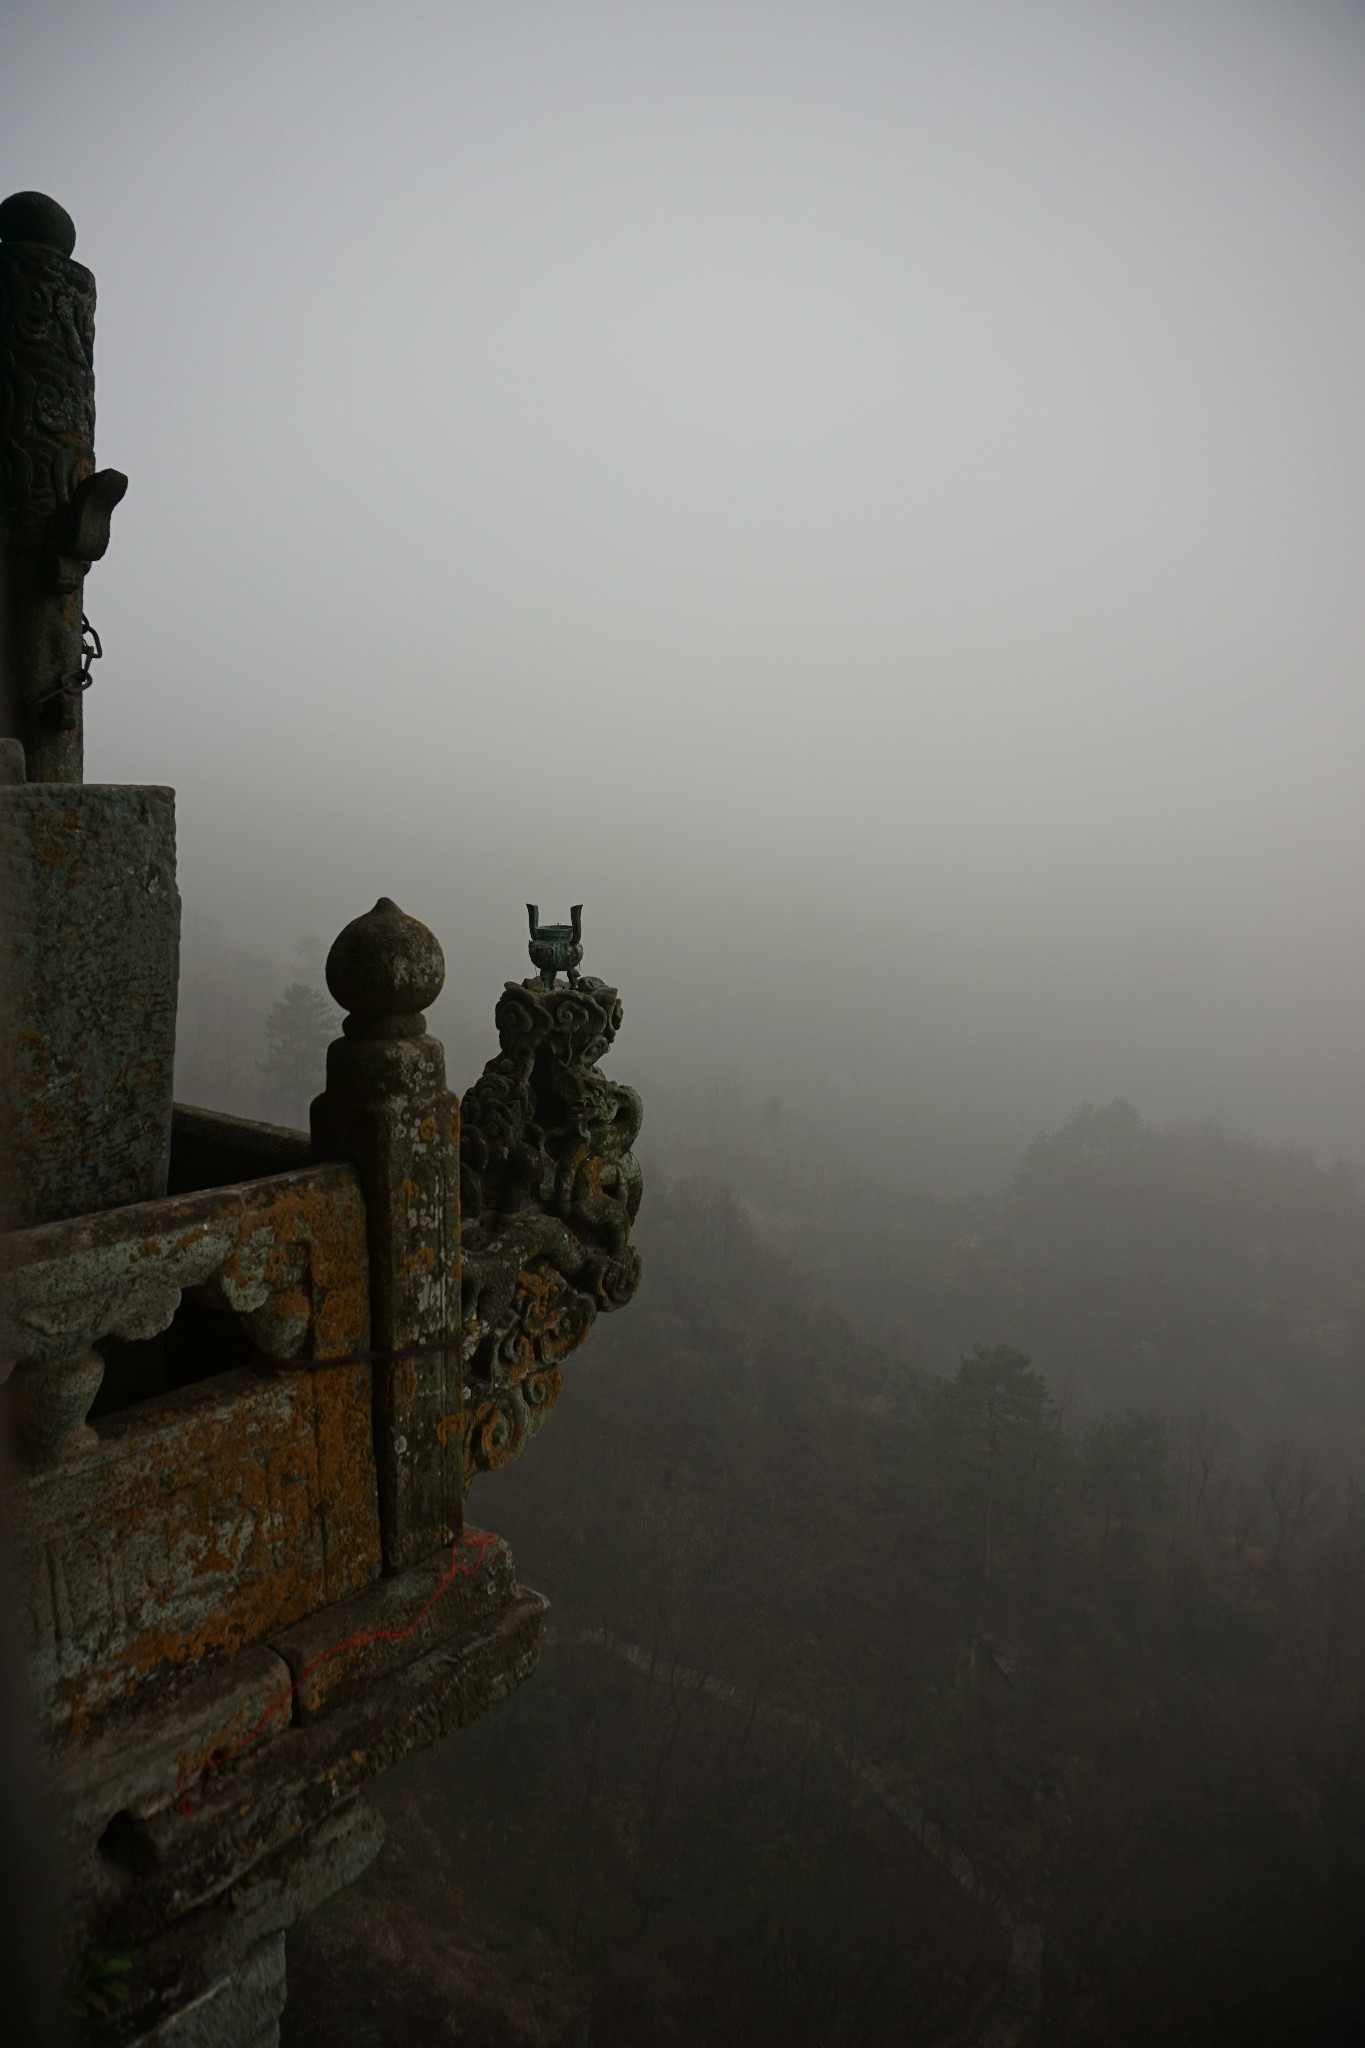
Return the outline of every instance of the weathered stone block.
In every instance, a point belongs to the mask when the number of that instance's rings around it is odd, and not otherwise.
[[[20,1228],[160,1196],[165,1192],[170,1143],[180,910],[175,874],[174,799],[171,789],[29,784],[0,787],[0,876],[6,915],[7,1058],[5,1147],[10,1169],[10,1225]]]
[[[56,1727],[78,1736],[90,1718],[210,1655],[233,1655],[376,1578],[380,1563],[366,1365],[301,1370],[274,1379],[239,1370],[113,1416],[97,1425],[97,1443],[80,1461],[33,1474],[19,1490],[20,1579],[34,1704]]]
[[[308,1833],[375,1774],[467,1725],[522,1684],[536,1666],[549,1603],[528,1588],[520,1587],[499,1614],[433,1649],[315,1719],[294,1724],[256,1753],[248,1752],[194,1790],[194,1813],[187,1819],[173,1802],[138,1822],[130,1845],[143,1876],[123,1922],[126,1939],[138,1943],[164,1924],[219,1897],[226,1887]]]
[[[455,1637],[472,1631],[511,1605],[518,1593],[512,1556],[505,1542],[469,1531],[451,1554],[442,1553],[423,1566],[381,1580],[350,1599],[321,1610],[272,1639],[272,1647],[284,1659],[299,1689],[295,1697],[295,1719],[307,1720],[362,1685],[388,1674]]]
[[[225,1750],[258,1728],[271,1707],[289,1687],[292,1678],[282,1658],[263,1646],[243,1651],[228,1663],[200,1676],[139,1715],[134,1723],[110,1725],[94,1736],[61,1749],[53,1774],[52,1797],[64,1836],[76,1845],[91,1850],[114,1815],[127,1811],[140,1818],[172,1802],[180,1777],[207,1756]],[[290,1725],[287,1709],[261,1731],[258,1742],[279,1734]]]
[[[85,1910],[76,1955],[96,1946],[116,1954],[132,1948],[137,1956],[127,2004],[117,2007],[100,2031],[109,2048],[126,2048],[152,2040],[179,2038],[166,2024],[210,1992],[201,2010],[206,2018],[218,2001],[227,2001],[231,1982],[268,1939],[285,1931],[337,1890],[355,1881],[382,1847],[385,1830],[380,1816],[362,1796],[338,1801],[318,1824],[251,1869],[202,1908],[132,1935],[122,1915],[128,1892]],[[270,2038],[270,2024],[251,2044]],[[245,2048],[239,2036],[230,2048]]]

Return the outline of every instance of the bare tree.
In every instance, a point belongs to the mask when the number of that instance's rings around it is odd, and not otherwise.
[[[1256,1473],[1256,1481],[1275,1528],[1275,1555],[1285,1555],[1302,1537],[1322,1527],[1330,1513],[1332,1489],[1327,1477],[1309,1451],[1292,1451],[1286,1438],[1280,1438],[1268,1448]]]
[[[1231,1432],[1227,1419],[1202,1402],[1188,1409],[1178,1418],[1172,1433],[1172,1460],[1178,1506],[1183,1517],[1191,1526],[1198,1527],[1205,1512],[1214,1508],[1221,1490],[1217,1482],[1226,1471]]]
[[[1242,1559],[1260,1533],[1264,1503],[1262,1492],[1255,1479],[1243,1472],[1238,1472],[1229,1491],[1229,1522],[1237,1556]]]

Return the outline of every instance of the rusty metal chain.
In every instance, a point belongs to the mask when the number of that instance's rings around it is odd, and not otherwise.
[[[76,698],[91,687],[93,680],[91,668],[94,661],[101,658],[103,651],[99,634],[83,612],[81,624],[82,642],[79,668],[65,676],[55,685],[31,701],[35,705],[60,697]]]

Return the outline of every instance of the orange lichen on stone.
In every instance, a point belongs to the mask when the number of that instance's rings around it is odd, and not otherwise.
[[[357,1181],[351,1180],[330,1189],[326,1201],[310,1201],[311,1245],[310,1269],[313,1285],[314,1331],[313,1356],[321,1358],[347,1355],[369,1344],[369,1283],[365,1207]]]
[[[535,1427],[539,1425],[559,1397],[564,1385],[564,1374],[560,1367],[552,1365],[527,1376],[523,1389],[525,1397],[535,1412]]]
[[[270,1378],[240,1370],[109,1417],[79,1471],[54,1471],[28,1492],[22,1511],[33,1609],[30,1632],[53,1706],[74,1725],[162,1670],[238,1650],[375,1580],[381,1566],[369,1364],[296,1370]],[[330,1167],[246,1201],[237,1225],[237,1250],[266,1229],[289,1281],[270,1304],[286,1319],[312,1320],[312,1354],[320,1361],[363,1353],[370,1339],[364,1204],[350,1170]],[[166,1250],[164,1238],[142,1242],[147,1253]]]
[[[311,1313],[311,1303],[308,1289],[302,1283],[279,1289],[272,1297],[272,1304],[279,1317],[307,1321]]]

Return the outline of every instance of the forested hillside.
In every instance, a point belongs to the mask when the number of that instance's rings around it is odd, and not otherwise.
[[[599,1326],[548,1428],[515,1469],[480,1484],[470,1515],[508,1535],[524,1577],[551,1595],[556,1635],[533,1682],[482,1725],[379,1788],[394,1829],[385,1858],[300,1941],[295,1967],[317,1994],[293,2005],[296,2044],[320,2041],[330,1957],[369,1974],[373,2043],[408,2040],[416,1998],[433,2041],[888,2043],[986,2038],[1079,2044],[1348,2042],[1365,1996],[1358,1935],[1365,1881],[1365,1515],[1350,1469],[1362,1422],[1359,1191],[1348,1176],[1199,1127],[1160,1134],[1117,1105],[1083,1110],[1028,1151],[1012,1189],[968,1203],[888,1202],[782,1156],[780,1118],[733,1171],[749,1196],[655,1173],[640,1224],[648,1281],[629,1315]]]
[[[978,1341],[1006,1341],[1027,1351],[1051,1383],[1090,1413],[1137,1402],[1170,1411],[1201,1401],[1224,1410],[1227,1425],[1252,1446],[1288,1433],[1342,1472],[1365,1469],[1365,1199],[1358,1176],[1340,1162],[1325,1169],[1306,1151],[1262,1145],[1213,1120],[1157,1128],[1121,1099],[1101,1108],[1086,1104],[1027,1149],[1010,1184],[950,1201],[864,1180],[854,1160],[784,1115],[780,1104],[732,1117],[725,1134],[674,1118],[667,1151],[678,1171],[727,1180],[745,1199],[766,1238],[790,1249],[815,1294],[837,1306],[871,1348],[943,1372]]]

